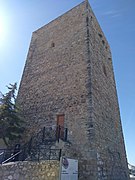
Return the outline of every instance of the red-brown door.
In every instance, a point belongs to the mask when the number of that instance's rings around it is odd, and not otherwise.
[[[65,127],[64,126],[64,115],[57,115],[57,126]]]
[[[60,138],[64,138],[64,115],[57,115],[57,135],[58,135],[58,132],[59,134]],[[60,130],[60,131],[59,133],[58,131]]]

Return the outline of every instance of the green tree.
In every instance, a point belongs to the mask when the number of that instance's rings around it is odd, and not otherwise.
[[[2,138],[4,142],[7,146],[9,146],[9,142],[18,138],[20,138],[24,130],[24,122],[21,118],[20,116],[20,112],[18,108],[15,103],[16,98],[15,94],[17,89],[17,83],[13,84],[10,84],[8,87],[7,85],[8,91],[6,94],[2,94],[1,92],[0,103],[0,138]]]

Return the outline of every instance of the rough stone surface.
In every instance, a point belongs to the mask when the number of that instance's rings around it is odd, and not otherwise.
[[[65,114],[65,125],[68,129],[68,139],[69,143],[61,144],[57,144],[57,147],[63,147],[63,154],[71,158],[77,158],[79,161],[79,180],[85,180],[107,179],[110,180],[125,180],[129,179],[128,173],[126,156],[119,109],[115,82],[114,77],[111,54],[109,45],[91,9],[88,3],[85,1],[50,23],[41,28],[33,33],[31,42],[24,71],[22,78],[18,95],[18,103],[23,111],[23,114],[27,122],[27,130],[24,139],[29,139],[33,133],[39,130],[41,126],[56,125],[57,121],[57,115],[61,114]]]
[[[40,163],[38,162],[28,162],[24,161],[26,162],[19,162],[11,163],[13,164],[8,163],[4,165],[0,165],[0,179],[3,180],[59,180],[59,167],[60,169],[59,161],[41,161]]]

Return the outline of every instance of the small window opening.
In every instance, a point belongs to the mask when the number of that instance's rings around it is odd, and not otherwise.
[[[87,29],[87,35],[89,38],[89,29]]]
[[[102,42],[103,46],[105,43],[105,41],[103,39]]]
[[[55,43],[53,42],[52,41],[51,47],[55,47]]]
[[[107,75],[106,68],[104,64],[103,67],[103,71],[105,75],[106,77]]]
[[[93,124],[90,124],[90,128],[93,128]]]
[[[90,18],[86,17],[86,22],[88,26],[89,20],[89,19]]]
[[[98,34],[100,38],[104,37],[101,35],[103,34],[98,33],[100,34]]]

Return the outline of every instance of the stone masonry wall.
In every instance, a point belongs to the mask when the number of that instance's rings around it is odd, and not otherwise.
[[[27,130],[24,139],[30,138],[31,134],[35,133],[41,127],[49,125],[56,125],[57,121],[57,115],[64,114],[65,118],[64,126],[68,128],[68,139],[69,143],[66,143],[62,150],[63,154],[68,157],[79,159],[80,175],[79,174],[80,179],[88,178],[95,179],[96,173],[96,159],[95,152],[93,152],[94,140],[91,116],[91,96],[89,88],[89,75],[87,69],[87,62],[88,58],[87,53],[86,38],[86,4],[83,2],[55,20],[36,31],[33,34],[28,55],[18,95],[18,102],[24,114],[24,116],[27,122]]]
[[[83,2],[82,4],[74,8],[67,13],[38,30],[33,33],[32,39],[23,75],[18,95],[18,102],[22,110],[23,110],[24,116],[27,122],[27,127],[28,131],[27,135],[30,136],[33,132],[38,130],[41,127],[49,125],[56,125],[56,118],[58,114],[65,114],[65,127],[68,126],[69,131],[69,138],[71,137],[75,138],[74,142],[80,141],[82,136],[85,134],[85,127],[84,125],[87,118],[88,120],[88,115],[87,110],[88,102],[86,102],[87,96],[87,91],[85,84],[85,78],[87,75],[87,71],[85,63],[86,56],[84,43],[85,43],[84,34],[85,28],[85,19],[83,19],[85,6]],[[78,134],[78,129],[82,129]]]
[[[88,49],[89,49],[88,53],[90,61],[91,67],[90,75],[91,77],[92,107],[93,111],[92,112],[92,117],[95,128],[95,138],[97,154],[98,172],[98,177],[101,179],[104,173],[104,178],[115,179],[120,179],[125,180],[129,178],[128,172],[126,155],[124,142],[121,122],[119,108],[117,95],[115,82],[113,70],[112,59],[109,45],[94,15],[91,10],[90,5],[88,8],[88,18],[86,19],[88,28],[87,27],[88,45]]]
[[[68,127],[69,132],[68,136],[68,140],[73,144],[72,148],[74,149],[70,155],[71,156],[78,151],[79,156],[85,157],[87,160],[91,151],[90,143],[87,140],[88,136],[87,127],[90,115],[87,108],[90,108],[89,95],[89,90],[86,86],[87,82],[87,68],[86,64],[87,56],[85,42],[85,33],[86,29],[85,27],[86,23],[85,18],[85,3],[81,3],[81,4],[71,10],[58,18],[47,25],[38,30],[33,33],[32,39],[23,75],[19,91],[18,98],[18,102],[20,106],[24,113],[25,118],[27,122],[28,133],[25,134],[29,136],[41,127],[49,125],[56,125],[56,118],[58,114],[65,114],[65,127]]]
[[[68,128],[68,143],[62,143],[62,151],[64,155],[70,158],[74,158],[79,160],[79,180],[90,180],[104,179],[113,180],[120,179],[120,175],[124,180],[128,180],[128,174],[126,156],[122,131],[115,83],[112,64],[110,48],[102,31],[87,1],[85,1],[56,19],[33,33],[24,71],[19,90],[17,102],[23,111],[24,118],[26,119],[27,125],[25,136],[23,139],[28,140],[33,133],[37,132],[41,127],[55,125],[57,124],[57,115],[65,114],[64,126]],[[58,149],[61,144],[57,144]]]
[[[60,169],[59,161],[50,161],[32,162],[31,161],[29,162],[26,161],[22,162],[8,163],[4,165],[0,165],[0,179],[3,180],[59,180],[59,167]]]

